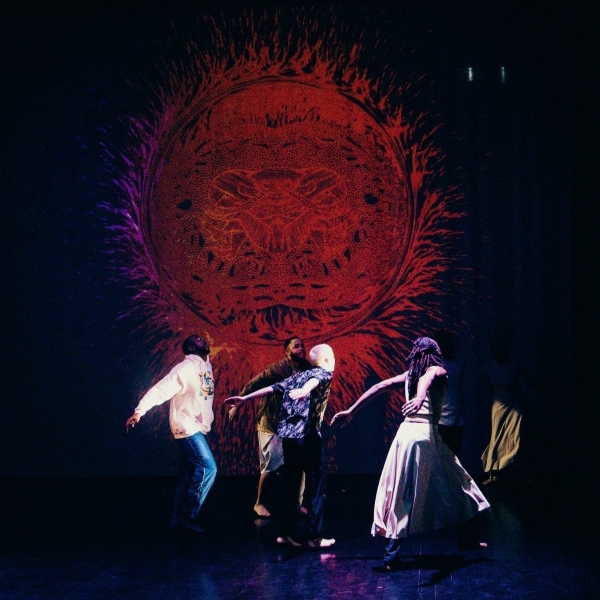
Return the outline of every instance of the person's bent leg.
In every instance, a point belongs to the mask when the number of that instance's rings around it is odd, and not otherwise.
[[[266,519],[271,517],[271,513],[265,505],[265,498],[268,494],[272,486],[271,485],[276,474],[275,472],[269,471],[264,471],[259,477],[257,498],[253,508],[255,513],[258,517]]]
[[[403,542],[405,538],[386,538],[385,552],[383,558],[384,566],[389,570],[391,570],[398,567],[400,563],[400,549]]]
[[[193,466],[193,472],[183,502],[184,511],[181,513],[184,517],[194,521],[197,517],[209,491],[214,483],[217,472],[217,465],[204,434],[199,432],[191,436],[177,440],[182,453]]]
[[[322,440],[318,435],[306,438],[307,447],[305,468],[306,478],[306,492],[308,496],[308,512],[307,516],[308,526],[308,548],[327,548],[335,545],[335,539],[323,537],[324,508],[325,504],[325,458]]]
[[[257,497],[254,507],[254,512],[261,518],[268,518],[272,515],[265,505],[265,499],[268,495],[277,471],[283,464],[283,452],[281,440],[276,434],[268,432],[258,431],[259,451],[259,457],[261,474],[259,479]]]

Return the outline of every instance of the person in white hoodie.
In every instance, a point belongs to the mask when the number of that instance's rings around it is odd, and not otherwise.
[[[127,430],[137,424],[142,416],[152,408],[170,400],[170,428],[181,453],[180,469],[171,521],[171,528],[181,528],[199,534],[204,533],[197,520],[200,510],[215,480],[217,469],[216,463],[205,436],[210,431],[213,420],[214,380],[209,358],[210,348],[206,340],[197,335],[192,335],[183,342],[182,349],[186,357],[145,394],[126,423]]]

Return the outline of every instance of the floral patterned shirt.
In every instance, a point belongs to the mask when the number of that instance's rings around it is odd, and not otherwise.
[[[270,365],[261,373],[256,376],[244,386],[240,393],[243,396],[282,381],[298,372],[305,371],[312,368],[311,362],[305,360],[301,360],[297,362],[292,361],[287,358]],[[270,394],[261,398],[257,412],[257,430],[269,433],[276,433],[278,427],[280,408],[281,394]]]
[[[306,371],[293,375],[281,382],[272,385],[275,390],[283,393],[277,434],[282,438],[300,438],[314,434],[321,436],[320,430],[327,404],[333,373],[320,367],[315,367]],[[316,388],[312,390],[306,398],[299,400],[292,400],[289,396],[289,391],[301,388],[312,378],[316,378],[319,382]]]

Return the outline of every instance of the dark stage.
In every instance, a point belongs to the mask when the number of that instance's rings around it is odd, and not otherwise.
[[[593,532],[597,524],[583,505],[560,495],[557,485],[522,478],[515,486],[486,491],[493,507],[483,521],[482,533],[489,546],[485,551],[458,552],[452,530],[408,538],[404,546],[404,566],[399,572],[379,574],[383,541],[369,535],[372,506],[377,480],[375,475],[329,476],[326,516],[327,533],[337,539],[336,545],[328,551],[290,551],[274,546],[275,522],[254,520],[251,508],[254,501],[257,477],[218,477],[204,510],[205,536],[174,534],[167,527],[174,482],[173,478],[32,480],[22,479],[4,480],[1,512],[2,534],[2,567],[0,579],[0,598],[9,600],[125,598],[222,599],[236,598],[263,599],[403,598],[469,599],[492,598],[579,599],[600,597],[598,546]]]
[[[139,598],[147,599],[514,598],[600,598],[599,501],[597,482],[599,406],[594,389],[598,333],[598,111],[597,20],[592,3],[387,2],[159,1],[106,3],[8,1],[0,15],[0,206],[2,337],[0,367],[0,600]],[[338,540],[330,551],[287,551],[274,543],[278,520],[254,521],[257,477],[255,414],[230,424],[221,403],[269,364],[283,359],[282,341],[294,334],[308,345],[331,341],[338,361],[325,423],[375,383],[403,372],[413,341],[442,327],[452,332],[465,366],[465,438],[460,461],[478,482],[484,477],[480,456],[490,440],[491,395],[481,369],[490,361],[490,341],[498,332],[512,340],[515,363],[530,376],[521,389],[524,402],[522,472],[486,494],[492,506],[481,523],[487,551],[459,552],[453,531],[410,537],[404,546],[404,567],[396,573],[379,573],[384,541],[370,536],[375,491],[384,457],[401,419],[399,393],[373,403],[345,430],[324,432],[328,455],[326,534]],[[175,534],[168,527],[178,462],[167,420],[167,404],[152,410],[133,434],[125,435],[125,422],[145,392],[182,359],[181,341],[194,332],[210,341],[216,388],[210,443],[220,472],[202,512],[206,534],[201,538]]]

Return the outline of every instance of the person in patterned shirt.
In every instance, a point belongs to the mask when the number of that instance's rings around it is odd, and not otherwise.
[[[284,462],[282,443],[277,433],[281,398],[280,394],[269,394],[261,397],[257,413],[257,427],[259,450],[260,468],[261,474],[259,479],[257,497],[254,507],[254,511],[259,518],[270,518],[271,514],[264,503],[264,499],[267,495],[273,482],[273,477],[280,469]],[[303,341],[295,335],[284,341],[283,345],[286,358],[268,366],[245,385],[239,395],[243,396],[281,381],[299,372],[305,371],[313,366],[306,358],[306,353]],[[233,420],[237,415],[238,408],[234,405],[229,411],[229,419]]]
[[[323,548],[332,546],[336,540],[322,538],[325,492],[325,467],[324,452],[321,435],[321,427],[328,400],[335,363],[335,358],[332,348],[326,344],[319,344],[311,349],[309,355],[313,368],[293,375],[286,379],[243,396],[233,396],[223,401],[237,407],[248,401],[278,392],[283,394],[280,411],[277,432],[282,441],[286,478],[286,490],[284,500],[284,511],[281,521],[281,535],[277,539],[277,543],[299,546],[305,541],[310,548]],[[298,537],[298,516],[297,505],[303,473],[306,475],[305,494],[308,506],[306,535]]]

